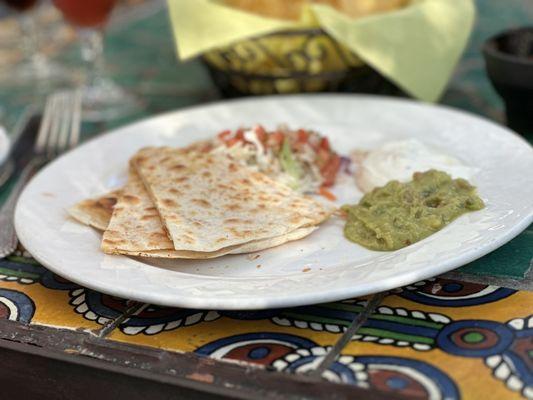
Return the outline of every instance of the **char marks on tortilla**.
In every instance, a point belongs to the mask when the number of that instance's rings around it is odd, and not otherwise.
[[[225,248],[213,253],[187,252],[178,252],[173,249],[166,249],[168,246],[168,241],[162,241],[159,245],[162,249],[144,250],[124,250],[119,247],[106,246],[108,251],[112,254],[121,254],[142,257],[175,258],[189,258],[194,257],[199,259],[206,258],[212,258],[226,254],[240,254],[258,251],[278,246],[287,242],[301,239],[311,233],[318,228],[314,226],[312,227],[300,228],[288,234],[267,239],[249,242],[242,245],[232,247],[228,253]],[[110,193],[99,198],[84,200],[78,203],[69,210],[69,212],[73,218],[86,225],[91,226],[101,231],[105,231],[112,217],[113,209],[111,205],[115,205],[121,193],[121,189]]]
[[[113,209],[122,190],[116,190],[98,198],[84,200],[71,207],[68,211],[73,218],[82,223],[102,231],[106,230],[113,211]]]
[[[128,182],[123,189],[113,210],[113,214],[102,239],[102,250],[109,254],[120,254],[149,257],[174,258],[188,258],[197,259],[217,257],[229,253],[233,248],[228,248],[213,252],[176,251],[168,237],[153,203],[134,169],[130,168]]]
[[[146,148],[139,151],[132,161],[156,207],[176,250],[185,250],[201,252],[213,252],[227,247],[239,245],[254,241],[284,236],[300,228],[316,226],[330,215],[331,211],[319,202],[307,197],[302,196],[286,186],[273,180],[262,173],[256,172],[236,162],[225,154],[185,151],[168,147],[161,148]]]

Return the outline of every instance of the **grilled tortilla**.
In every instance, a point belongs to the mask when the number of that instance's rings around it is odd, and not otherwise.
[[[256,241],[284,237],[301,228],[314,227],[326,219],[332,212],[320,203],[312,199],[300,195],[288,187],[233,161],[230,157],[224,154],[204,153],[164,147],[162,148],[145,148],[137,153],[132,162],[150,195],[175,249],[210,253]],[[147,249],[156,242],[144,241],[142,245]],[[137,199],[130,199],[124,194],[125,202],[136,203]],[[113,218],[108,230],[114,231]],[[119,200],[114,214],[121,209]],[[156,216],[157,211],[146,211]],[[157,236],[162,236],[160,231]]]
[[[121,254],[146,257],[183,258],[201,259],[216,257],[226,254],[237,254],[258,251],[305,237],[317,228],[315,221],[323,221],[332,211],[327,210],[319,203],[297,195],[293,196],[293,211],[285,215],[296,225],[295,221],[300,221],[302,226],[293,229],[282,221],[283,229],[278,228],[275,232],[285,232],[279,235],[257,239],[250,233],[251,229],[244,229],[240,241],[209,251],[175,249],[175,245],[169,236],[151,197],[133,165],[137,164],[139,157],[150,155],[157,151],[167,154],[180,157],[184,154],[183,150],[164,148],[163,149],[143,150],[134,158],[131,164],[128,183],[123,189],[112,192],[99,198],[82,201],[71,208],[68,213],[80,222],[105,232],[102,243],[102,249],[109,254]],[[250,210],[253,215],[255,209],[266,209],[269,205],[267,200],[272,200],[271,210],[278,210],[281,202],[279,194],[294,194],[284,191],[285,186],[274,184],[274,188],[281,188],[277,198],[269,198],[268,193],[261,189],[258,206]],[[251,190],[246,183],[235,191],[231,190],[231,201],[237,201],[230,205],[230,211],[236,211],[240,215],[241,206],[237,198],[242,195],[247,199]],[[225,218],[222,223],[228,223],[230,233],[240,233],[233,224],[238,222],[237,218]],[[260,183],[264,183],[262,174],[253,175]],[[216,157],[207,157],[214,162],[214,167],[209,163],[210,168],[216,168]],[[217,184],[225,185],[229,182],[215,180]],[[207,171],[203,170],[200,175],[205,179]],[[198,213],[198,208],[193,207],[192,214]],[[188,182],[181,186],[175,185],[176,187],[187,188]],[[230,161],[233,169],[241,169]],[[311,214],[304,214],[317,212],[314,221]],[[242,224],[248,224],[250,220],[244,219]],[[192,225],[196,225],[197,218],[192,220]],[[241,174],[233,178],[243,179]],[[222,162],[228,161],[225,155]],[[216,223],[220,223],[221,215]],[[213,213],[208,215],[213,219]],[[198,230],[195,234],[202,234]],[[298,214],[303,211],[303,215]]]
[[[71,216],[79,222],[102,231],[106,230],[113,214],[113,208],[122,192],[120,189],[95,199],[83,200],[68,210]],[[306,228],[300,228],[287,235],[272,238],[264,240],[250,242],[231,250],[228,254],[240,254],[259,251],[269,248],[278,246],[287,242],[301,239],[317,229],[317,227],[310,227]],[[113,249],[109,246],[109,251],[113,253],[143,257],[174,258],[184,258],[183,255],[198,256],[198,258],[210,255],[214,256],[223,253],[209,254],[179,253],[172,248],[168,248],[170,240],[164,240],[157,246],[161,248],[146,251],[140,250],[123,250],[119,248]],[[138,180],[138,176],[133,178]]]
[[[102,231],[106,230],[111,220],[114,208],[109,205],[119,202],[119,210],[115,215],[112,227],[106,234],[102,246],[104,252],[111,254],[120,254],[143,257],[203,259],[216,257],[226,254],[239,254],[258,251],[280,245],[284,243],[302,238],[314,231],[317,227],[300,228],[286,235],[267,239],[249,242],[243,245],[226,248],[213,252],[175,251],[172,242],[166,237],[162,223],[151,214],[153,204],[135,172],[131,171],[129,185],[123,190],[113,192],[96,199],[85,200],[77,204],[69,210],[72,216],[80,222]],[[142,238],[152,236],[152,241],[149,249],[145,249]],[[135,217],[139,217],[138,223],[134,225],[127,217]],[[141,201],[132,201],[132,195]],[[128,197],[120,198],[126,192]],[[123,208],[127,209],[125,213]]]
[[[158,213],[136,172],[130,168],[128,181],[118,198],[117,202],[113,209],[113,213],[102,239],[102,250],[109,254],[122,254],[149,257],[178,258],[186,258],[197,259],[217,257],[230,252],[233,248],[220,249],[214,252],[176,251],[168,237],[159,217]]]
[[[113,209],[121,192],[120,190],[116,190],[98,198],[92,199],[84,200],[76,204],[68,210],[69,214],[78,221],[84,224],[95,228],[103,232],[107,227],[113,211]]]
[[[79,222],[97,229],[102,232],[106,230],[113,213],[113,208],[122,192],[121,190],[117,190],[95,199],[85,200],[81,201],[68,210],[71,216]],[[299,228],[287,235],[283,236],[278,236],[270,239],[258,240],[245,244],[231,251],[229,254],[237,254],[250,253],[278,246],[284,243],[300,239],[308,235],[318,228],[314,226],[306,228]],[[143,257],[159,257],[172,258],[174,248],[170,249],[161,249],[142,252],[121,250],[121,254],[128,254]],[[165,241],[159,245],[163,247],[168,246],[169,241]]]

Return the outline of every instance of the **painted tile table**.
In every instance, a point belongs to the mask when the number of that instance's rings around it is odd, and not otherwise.
[[[476,399],[531,398],[533,394],[532,356],[533,348],[533,293],[491,285],[471,283],[441,277],[424,281],[380,295],[311,306],[250,312],[179,309],[139,303],[99,293],[64,280],[27,257],[12,256],[0,263],[0,356],[14,367],[2,372],[0,382],[8,383],[15,371],[25,364],[25,389],[4,384],[2,391],[12,394],[33,392],[43,398],[68,398],[67,393],[76,393],[76,397],[116,394],[136,398],[142,393],[157,399],[170,395],[203,396],[213,395],[246,398],[350,398],[358,396],[369,398]],[[48,382],[38,382],[39,368],[57,368],[65,372],[56,375],[45,372]],[[105,374],[109,376],[94,379],[95,386],[83,381],[93,374]],[[58,386],[57,397],[48,397],[51,383]],[[15,358],[21,352],[28,353],[24,362]]]

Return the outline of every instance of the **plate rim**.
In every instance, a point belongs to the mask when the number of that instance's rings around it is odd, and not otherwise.
[[[490,242],[490,245],[483,246],[482,253],[460,258],[466,261],[457,267],[449,267],[456,262],[456,257],[440,264],[437,273],[435,268],[431,269],[427,268],[402,274],[398,277],[393,275],[380,279],[378,284],[374,282],[372,286],[363,286],[369,289],[344,288],[315,294],[312,301],[308,302],[309,294],[293,295],[290,299],[284,298],[274,298],[268,299],[268,306],[262,301],[255,302],[248,300],[245,304],[239,303],[239,299],[226,302],[219,302],[217,298],[204,297],[202,301],[197,301],[192,298],[181,297],[179,303],[175,301],[176,298],[167,299],[170,295],[156,297],[151,295],[139,294],[132,298],[130,292],[121,288],[102,289],[102,286],[93,285],[88,281],[81,280],[75,275],[66,274],[63,269],[56,269],[38,256],[34,257],[37,261],[51,271],[74,283],[96,291],[123,298],[140,302],[170,307],[181,307],[191,309],[232,310],[256,310],[293,307],[331,302],[380,293],[398,288],[448,272],[482,257],[504,245],[517,236],[533,222],[533,218],[523,220],[524,224],[516,224],[508,234]],[[206,299],[214,306],[205,307]],[[394,280],[394,286],[388,283]]]

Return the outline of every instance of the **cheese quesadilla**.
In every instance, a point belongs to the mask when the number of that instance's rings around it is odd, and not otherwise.
[[[262,174],[237,163],[225,154],[201,153],[166,147],[162,148],[144,148],[131,160],[152,199],[175,249],[202,252],[212,252],[231,246],[240,245],[254,241],[284,236],[298,229],[316,226],[333,212],[319,202],[304,196]]]
[[[68,210],[71,216],[79,222],[102,231],[106,230],[113,214],[113,207],[108,204],[115,204],[122,192],[120,189],[95,199],[83,200]],[[240,254],[254,252],[281,245],[287,242],[301,239],[317,229],[315,225],[314,227],[300,228],[287,235],[280,236],[268,239],[250,242],[236,247],[226,254]],[[194,252],[184,253],[180,253],[169,247],[169,240],[162,240],[157,249],[147,250],[124,250],[119,248],[113,249],[108,245],[109,252],[120,254],[143,257],[174,258],[185,258],[184,255],[196,256],[194,258],[208,258],[209,255],[217,256],[222,254],[221,251],[210,254],[195,254]],[[102,204],[108,205],[104,208]],[[148,194],[142,189],[147,196]]]
[[[305,237],[316,229],[316,225],[332,212],[316,201],[302,197],[282,185],[277,184],[261,174],[236,165],[225,155],[216,155],[212,157],[205,154],[167,148],[141,150],[132,160],[127,185],[122,189],[96,199],[85,200],[77,204],[69,210],[70,214],[79,221],[103,231],[102,250],[109,254],[120,254],[147,257],[204,259],[216,257],[226,254],[238,254],[262,250]],[[189,248],[175,249],[175,243],[170,239],[160,214],[135,168],[147,157],[158,163],[158,158],[152,155],[156,153],[174,157],[173,161],[181,160],[187,154],[195,154],[194,159],[210,160],[206,163],[199,162],[204,168],[194,174],[194,170],[190,171],[192,179],[206,180],[209,175],[217,176],[215,170],[230,164],[232,172],[228,170],[229,178],[211,180],[207,185],[217,183],[212,189],[211,201],[225,199],[230,211],[228,215],[212,213],[205,213],[205,218],[183,218],[189,226],[199,227],[201,223],[209,227],[211,220],[226,230],[235,237],[217,243],[208,250],[197,250]],[[176,195],[175,204],[192,203],[191,215],[198,214],[198,202],[186,196],[182,199],[177,190],[169,190],[168,194]],[[252,220],[257,216],[256,224],[266,220],[270,226],[277,221],[279,225],[268,235],[265,227],[255,226]],[[282,218],[268,218],[267,209],[274,213],[287,205],[291,206]],[[258,192],[254,198],[257,202],[255,207],[242,204],[242,200],[250,200],[251,191]],[[180,206],[173,211],[168,201],[164,201],[165,212],[180,212]],[[181,185],[175,183],[174,188],[186,189],[191,184],[183,181]],[[202,236],[202,230],[197,228],[191,235]],[[247,174],[253,174],[252,181],[244,178]],[[233,189],[220,191],[220,185]],[[176,176],[167,174],[177,179],[182,179],[184,175]],[[253,235],[253,228],[260,234]],[[201,188],[206,189],[205,181]],[[200,202],[203,207],[207,203]],[[265,185],[270,186],[267,191]]]

